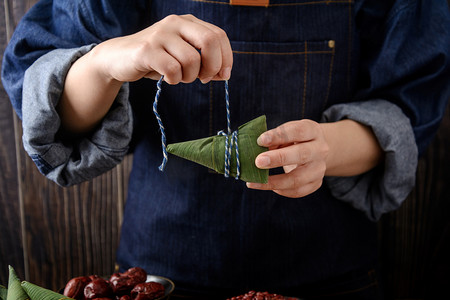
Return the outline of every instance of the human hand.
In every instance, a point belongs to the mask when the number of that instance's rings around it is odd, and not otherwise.
[[[274,129],[267,131],[260,136],[257,141],[260,146],[268,147],[269,151],[262,153],[255,158],[255,163],[258,168],[267,169],[279,167],[283,167],[285,174],[273,175],[269,177],[268,183],[264,184],[254,183],[247,183],[248,188],[263,190],[271,190],[280,195],[293,198],[302,197],[312,193],[318,189],[322,184],[326,169],[326,161],[329,151],[329,147],[320,124],[311,120],[303,120],[287,122]]]
[[[170,84],[185,83],[191,82],[198,78],[204,83],[214,80],[224,80],[229,79],[233,62],[231,46],[226,33],[215,25],[202,21],[191,15],[171,15],[143,30],[131,35],[115,38],[101,43],[90,52],[95,55],[99,68],[106,77],[120,82],[133,81],[143,78],[159,79],[163,75],[166,82]]]

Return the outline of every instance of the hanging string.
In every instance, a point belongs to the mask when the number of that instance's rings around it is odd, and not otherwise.
[[[222,130],[218,132],[218,135],[222,135],[225,136],[225,153],[224,176],[228,178],[230,171],[230,161],[232,148],[233,144],[235,145],[236,155],[236,167],[237,167],[235,180],[239,179],[240,173],[240,163],[238,145],[238,131],[231,132],[230,108],[229,101],[229,91],[228,82],[226,79],[225,84],[225,96],[226,102],[227,124],[227,134]]]
[[[160,171],[163,171],[167,162],[168,158],[168,156],[166,148],[166,138],[163,124],[160,116],[157,111],[157,106],[161,91],[161,86],[164,76],[161,76],[161,77],[157,83],[157,90],[154,101],[153,106],[153,111],[155,115],[160,128],[161,134],[161,139],[163,156],[163,160],[159,168]]]

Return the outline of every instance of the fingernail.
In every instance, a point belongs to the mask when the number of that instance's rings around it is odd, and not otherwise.
[[[257,144],[261,146],[269,145],[271,141],[271,139],[270,135],[265,134],[261,134],[257,139]]]
[[[268,156],[262,155],[257,157],[255,163],[257,167],[266,167],[270,165],[270,158]]]
[[[199,80],[204,84],[205,84],[211,81],[213,77],[208,77],[206,78],[205,78]]]
[[[229,67],[227,67],[223,69],[221,77],[226,80],[228,80],[230,78],[231,74],[231,68]]]

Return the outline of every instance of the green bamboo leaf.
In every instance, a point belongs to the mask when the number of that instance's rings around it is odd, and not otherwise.
[[[7,300],[29,300],[29,298],[25,291],[22,289],[20,281],[14,269],[10,266],[9,267],[9,278],[8,287]]]
[[[265,114],[243,125],[238,128],[238,145],[240,161],[240,171],[241,169],[240,179],[246,182],[250,182],[267,183],[268,179],[269,171],[257,168],[254,163],[255,159],[259,154],[268,150],[267,148],[259,146],[256,141],[260,134],[267,130],[266,119]],[[197,163],[212,169],[219,173],[224,174],[225,169],[224,165],[225,159],[225,144],[226,136],[217,135],[196,140],[170,144],[167,147],[167,151],[170,153]],[[231,152],[230,169],[230,176],[236,177],[237,169],[235,147],[234,145]],[[229,136],[229,141],[231,140],[231,136]]]
[[[3,300],[7,300],[7,288],[1,285],[0,286],[0,299]]]
[[[22,285],[23,288],[30,297],[30,300],[54,300],[73,299],[60,294],[53,291],[36,285],[23,280]]]

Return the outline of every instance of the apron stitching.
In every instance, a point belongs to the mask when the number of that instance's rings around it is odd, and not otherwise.
[[[309,5],[322,4],[326,3],[328,6],[328,4],[339,3],[347,3],[350,1],[348,0],[337,0],[335,1],[326,0],[322,1],[310,2],[286,3],[274,4],[270,4],[268,5],[273,7],[280,6],[292,6]],[[349,0],[352,2],[353,2],[353,0]]]
[[[347,82],[347,92],[349,95],[350,91],[350,86],[351,78],[350,80],[351,66],[351,59],[352,31],[352,19],[351,21],[352,15],[352,6],[350,0],[349,0],[348,11],[348,59]]]
[[[326,107],[328,100],[331,86],[333,70],[334,61],[335,51],[335,47],[333,47],[332,50],[330,62],[329,73],[328,80],[328,84],[327,91],[323,107],[324,108]]]
[[[337,0],[333,1],[329,0],[325,0],[321,1],[300,2],[292,3],[285,3],[273,4],[269,4],[268,7],[287,6],[292,6],[311,5],[324,4],[324,3],[328,5],[329,4],[351,3],[353,3],[353,0]],[[190,1],[195,2],[208,3],[213,4],[230,5],[229,1],[224,2],[220,1],[208,0],[192,0]]]
[[[231,52],[238,54],[249,54],[268,55],[294,55],[313,54],[331,54],[334,52],[332,51],[313,51],[305,52],[307,51],[295,52],[258,52],[244,51],[234,50]]]

